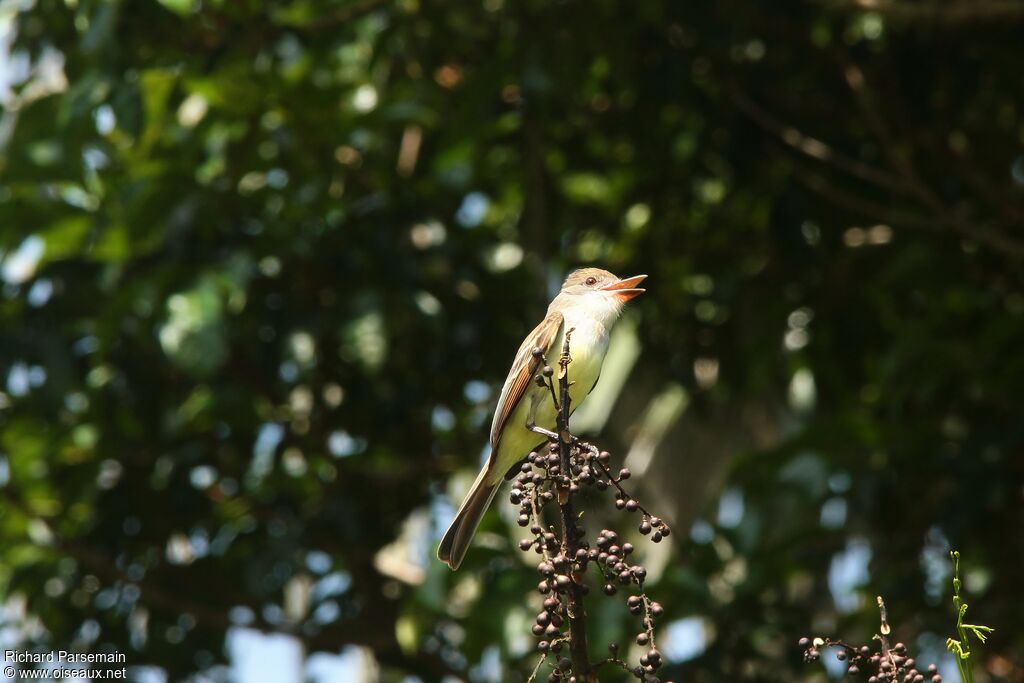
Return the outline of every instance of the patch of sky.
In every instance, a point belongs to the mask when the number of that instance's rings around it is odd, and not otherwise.
[[[330,556],[324,552],[315,550],[307,553],[306,558],[306,565],[309,570],[315,574],[324,574],[330,570],[332,563]]]
[[[431,417],[431,422],[432,426],[435,430],[445,432],[450,431],[455,427],[456,421],[454,413],[446,406],[439,405],[434,407]]]
[[[488,197],[482,193],[478,192],[471,192],[464,197],[462,202],[455,215],[456,221],[464,227],[471,228],[478,226],[483,220],[490,205],[490,201]]]
[[[8,254],[0,267],[0,277],[9,284],[21,284],[32,278],[45,251],[45,243],[42,238],[36,235],[31,235],[23,240],[14,252]]]
[[[491,396],[491,386],[484,382],[479,380],[469,380],[464,387],[464,395],[467,400],[475,404],[482,404],[487,402]]]
[[[273,459],[274,453],[284,437],[284,428],[278,423],[264,423],[259,430],[253,448],[253,457],[250,467],[250,475],[261,478],[270,472],[273,467]]]
[[[714,540],[715,534],[714,529],[711,524],[704,520],[698,519],[692,524],[690,531],[690,537],[695,543],[702,544],[706,544]]]
[[[44,306],[51,298],[54,290],[52,281],[47,278],[40,278],[32,285],[27,294],[27,300],[30,306],[37,308]]]
[[[94,352],[98,350],[99,346],[98,338],[92,335],[89,335],[76,340],[72,346],[72,351],[77,355],[86,355]]]
[[[949,557],[950,543],[940,526],[932,526],[925,535],[925,543],[920,555],[920,565],[925,576],[924,589],[929,602],[936,605],[943,600],[950,587],[950,579],[952,572],[951,562]]]
[[[448,496],[440,495],[433,495],[430,504],[430,515],[435,539],[439,539],[441,535],[454,518],[456,510]]]
[[[336,430],[329,435],[327,443],[328,449],[331,454],[336,457],[348,457],[363,452],[366,448],[366,440],[358,437],[354,437],[345,430]]]
[[[678,663],[689,661],[699,656],[705,651],[707,643],[707,634],[703,619],[695,616],[669,622],[665,627],[659,639],[659,644],[664,655],[670,662]]]
[[[867,583],[869,576],[868,569],[873,552],[867,540],[854,538],[848,541],[845,549],[833,556],[828,573],[828,585],[837,609],[841,613],[848,614],[857,610],[863,602],[863,597],[858,590]]]
[[[720,498],[717,519],[719,525],[724,528],[734,528],[738,527],[742,520],[745,512],[745,504],[742,492],[736,488],[729,488],[724,492]]]
[[[847,515],[847,503],[845,499],[838,497],[832,497],[825,501],[821,508],[820,515],[820,523],[823,528],[830,529],[838,529],[842,528],[846,521]]]
[[[311,600],[317,602],[333,596],[344,594],[350,588],[352,581],[351,577],[347,572],[341,571],[336,571],[325,575],[314,584],[311,594]]]
[[[470,669],[470,676],[472,680],[490,683],[499,683],[502,679],[502,671],[501,652],[497,646],[491,646],[486,648],[483,652],[479,663]]]

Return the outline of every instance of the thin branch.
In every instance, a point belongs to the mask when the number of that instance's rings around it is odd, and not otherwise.
[[[541,667],[548,659],[550,655],[547,653],[542,653],[538,660],[538,661],[527,680],[527,683],[532,683],[535,681]],[[552,645],[566,641],[565,637],[555,638],[551,643]]]
[[[795,127],[778,119],[757,104],[736,87],[729,87],[728,92],[737,109],[751,121],[766,131],[772,134],[789,147],[813,159],[831,165],[860,179],[889,190],[907,192],[904,181],[894,174],[841,153],[823,141],[803,133]]]
[[[946,202],[918,173],[911,157],[898,154],[896,140],[881,111],[861,69],[844,55],[843,62],[845,79],[855,97],[867,123],[882,149],[891,170],[877,167],[840,152],[824,141],[809,135],[769,113],[734,85],[727,88],[729,97],[740,112],[756,125],[771,134],[787,147],[810,159],[825,164],[887,192],[895,193],[916,200],[929,212],[929,216],[899,211],[837,188],[820,175],[804,170],[798,171],[797,180],[831,202],[869,218],[908,228],[938,232],[939,226],[951,230],[970,240],[1011,256],[1024,256],[1024,241],[996,228],[971,221]]]
[[[894,136],[877,103],[878,99],[871,89],[863,72],[857,64],[844,55],[844,75],[848,85],[855,96],[868,124],[873,130],[892,168],[903,178],[903,182],[915,198],[931,212],[935,223],[952,229],[964,237],[1009,255],[1024,256],[1024,240],[1018,239],[990,226],[981,225],[968,220],[947,204],[922,178],[915,166],[911,155],[903,156],[898,154]]]
[[[824,3],[828,7],[843,11],[868,11],[875,12],[893,20],[908,22],[922,22],[937,25],[953,26],[962,24],[1016,21],[1024,20],[1024,3],[1013,0],[989,0],[946,2],[903,2],[899,0],[832,0]]]
[[[866,218],[884,222],[895,227],[902,227],[931,232],[940,232],[934,221],[917,213],[898,211],[838,188],[824,177],[805,168],[797,163],[793,167],[794,178],[806,187],[837,206],[862,215]]]
[[[885,657],[890,657],[890,646],[888,637],[891,631],[887,616],[887,610],[882,596],[876,596],[876,601],[879,609],[880,617],[880,624],[879,635],[882,655]]]

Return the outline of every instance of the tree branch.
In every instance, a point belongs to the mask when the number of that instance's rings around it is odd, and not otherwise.
[[[897,153],[895,139],[877,103],[878,99],[871,90],[863,72],[857,64],[844,56],[844,76],[860,107],[868,124],[873,130],[889,162],[890,167],[900,176],[913,197],[929,210],[935,223],[951,229],[966,238],[1005,254],[1019,257],[1024,255],[1024,241],[991,226],[979,224],[966,218],[953,207],[949,206],[937,192],[924,180],[916,168],[911,153],[904,156]]]
[[[868,11],[875,12],[893,20],[908,22],[925,22],[930,24],[951,26],[965,24],[1024,20],[1024,3],[1013,0],[994,0],[947,2],[902,2],[898,0],[834,0],[823,4],[833,9],[844,11]]]
[[[728,87],[730,98],[739,111],[755,124],[775,136],[782,142],[798,152],[816,160],[833,166],[855,177],[886,189],[896,191],[907,191],[904,182],[900,177],[889,172],[843,154],[821,140],[805,134],[793,126],[782,122],[757,104],[736,87]]]

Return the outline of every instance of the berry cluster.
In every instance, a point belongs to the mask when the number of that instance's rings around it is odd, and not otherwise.
[[[557,501],[561,506],[584,486],[600,491],[615,488],[615,508],[642,514],[637,530],[655,543],[670,535],[671,529],[663,520],[650,514],[621,485],[631,474],[625,467],[614,476],[609,468],[610,454],[569,436],[569,468],[564,472],[559,439],[555,436],[546,448],[528,455],[514,481],[508,500],[519,507],[518,525],[529,529],[532,538],[520,540],[519,548],[525,552],[532,551],[540,556],[536,567],[540,577],[537,589],[543,598],[543,610],[536,617],[531,631],[539,640],[537,647],[544,657],[555,657],[549,681],[575,681],[570,658],[559,655],[569,639],[570,590],[578,590],[581,595],[590,594],[590,587],[585,580],[587,572],[596,569],[605,595],[614,597],[622,588],[630,592],[625,602],[630,613],[642,618],[642,629],[635,635],[635,643],[647,648],[633,667],[618,657],[618,644],[611,644],[611,657],[594,665],[611,664],[620,666],[639,679],[652,683],[659,681],[656,674],[662,663],[662,656],[654,644],[654,622],[663,612],[663,607],[648,597],[643,589],[648,570],[634,560],[634,544],[622,540],[614,530],[602,529],[591,543],[583,527],[574,524],[568,532],[544,522],[543,514],[546,504]]]
[[[520,467],[509,496],[510,502],[519,507],[518,525],[530,530],[531,537],[520,541],[520,550],[540,555],[536,568],[541,578],[537,587],[543,606],[532,627],[541,657],[529,680],[534,681],[541,666],[550,659],[554,662],[547,680],[557,683],[575,683],[590,679],[592,670],[608,664],[620,667],[646,683],[660,683],[657,673],[663,663],[654,641],[654,620],[664,612],[662,606],[649,598],[643,589],[648,570],[633,560],[634,544],[622,542],[615,531],[603,528],[591,544],[574,511],[574,499],[584,486],[603,491],[614,488],[616,509],[641,513],[638,531],[657,543],[672,533],[666,522],[648,512],[622,485],[632,474],[625,467],[612,474],[609,454],[575,438],[568,430],[570,407],[568,371],[570,330],[566,334],[557,375],[558,393],[555,388],[555,372],[537,348],[532,353],[543,365],[535,380],[539,386],[548,388],[558,414],[557,432],[533,428],[548,439],[547,447],[530,453]],[[619,658],[617,642],[609,645],[611,656],[600,662],[588,661],[583,599],[591,590],[585,579],[588,570],[598,573],[605,596],[615,596],[621,589],[629,592],[625,605],[631,614],[642,618],[642,628],[635,636],[636,645],[646,649],[635,666]],[[560,524],[548,524],[544,518],[546,504],[556,502]],[[562,654],[568,645],[567,657]]]
[[[800,639],[799,644],[804,650],[804,662],[812,663],[819,660],[822,647],[838,647],[837,659],[848,663],[847,675],[855,676],[864,673],[870,674],[867,679],[871,683],[935,683],[942,683],[942,678],[934,664],[930,665],[923,671],[918,671],[916,660],[908,655],[906,647],[903,643],[897,643],[886,656],[879,652],[873,653],[868,646],[854,647],[841,642],[820,638],[809,638],[805,637]]]
[[[631,471],[621,467],[617,476],[613,476],[608,465],[611,455],[606,451],[600,451],[590,444],[573,439],[570,458],[570,472],[563,475],[561,468],[560,446],[554,437],[545,452],[531,452],[520,467],[520,472],[515,479],[509,498],[511,504],[521,507],[517,521],[520,527],[529,527],[535,539],[523,539],[519,548],[525,551],[533,546],[540,555],[545,548],[553,552],[558,546],[557,536],[551,531],[543,532],[536,520],[540,507],[555,499],[556,492],[578,493],[581,486],[591,486],[601,492],[612,486],[616,489],[615,508],[632,512],[639,511],[642,517],[638,527],[639,533],[649,537],[655,544],[671,534],[671,529],[665,521],[649,512],[621,486],[621,482],[630,478]],[[589,559],[594,560],[600,553],[595,551]],[[632,552],[632,544],[625,544],[631,549],[624,554]],[[620,576],[621,583],[629,583]]]
[[[642,618],[643,629],[634,636],[638,645],[648,647],[636,666],[630,666],[618,657],[618,644],[611,644],[611,655],[604,663],[621,666],[639,679],[652,683],[657,682],[656,672],[662,666],[662,656],[654,645],[654,621],[664,610],[659,603],[650,599],[643,590],[647,569],[633,560],[635,549],[633,543],[623,542],[615,531],[603,528],[591,545],[582,526],[574,526],[576,551],[569,553],[554,525],[546,525],[542,518],[544,507],[565,492],[576,493],[583,485],[606,491],[611,485],[616,488],[616,508],[632,512],[641,510],[639,503],[622,488],[621,482],[629,478],[629,471],[623,468],[615,478],[607,467],[611,456],[577,440],[572,444],[569,474],[561,472],[558,442],[551,443],[544,451],[530,453],[515,480],[508,499],[519,508],[518,525],[529,528],[532,538],[520,540],[521,551],[532,551],[540,556],[537,567],[540,578],[537,589],[543,597],[543,610],[536,617],[531,631],[539,639],[538,650],[544,655],[561,653],[568,638],[564,630],[568,621],[568,591],[575,586],[584,596],[590,593],[585,574],[594,567],[599,573],[605,596],[616,596],[621,588],[633,587],[625,602],[630,613]],[[653,542],[659,542],[672,532],[663,520],[644,511],[638,527],[641,534],[649,535]],[[570,673],[571,663],[567,657],[557,657],[549,681],[575,681]]]
[[[923,670],[919,670],[916,660],[908,654],[905,644],[899,642],[890,648],[888,638],[890,631],[883,600],[880,596],[877,600],[881,615],[880,634],[876,636],[879,648],[877,653],[867,646],[853,646],[842,641],[819,637],[804,637],[799,640],[799,646],[803,651],[804,662],[811,663],[819,661],[823,648],[832,647],[839,648],[836,654],[837,660],[848,663],[847,674],[851,676],[867,675],[868,683],[942,683],[942,677],[933,663]]]

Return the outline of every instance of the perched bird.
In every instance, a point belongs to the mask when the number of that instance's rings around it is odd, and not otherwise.
[[[636,287],[647,275],[642,275],[621,279],[606,270],[585,267],[570,274],[548,308],[546,317],[522,342],[501,392],[493,420],[490,435],[491,453],[457,512],[454,520],[440,542],[436,556],[454,570],[460,566],[480,521],[506,475],[546,439],[530,428],[535,425],[552,432],[556,426],[556,409],[549,390],[533,381],[542,370],[542,361],[532,353],[538,347],[552,364],[560,356],[566,330],[571,330],[570,345],[572,363],[569,369],[571,408],[578,407],[596,384],[608,346],[610,330],[626,302],[645,291]]]

